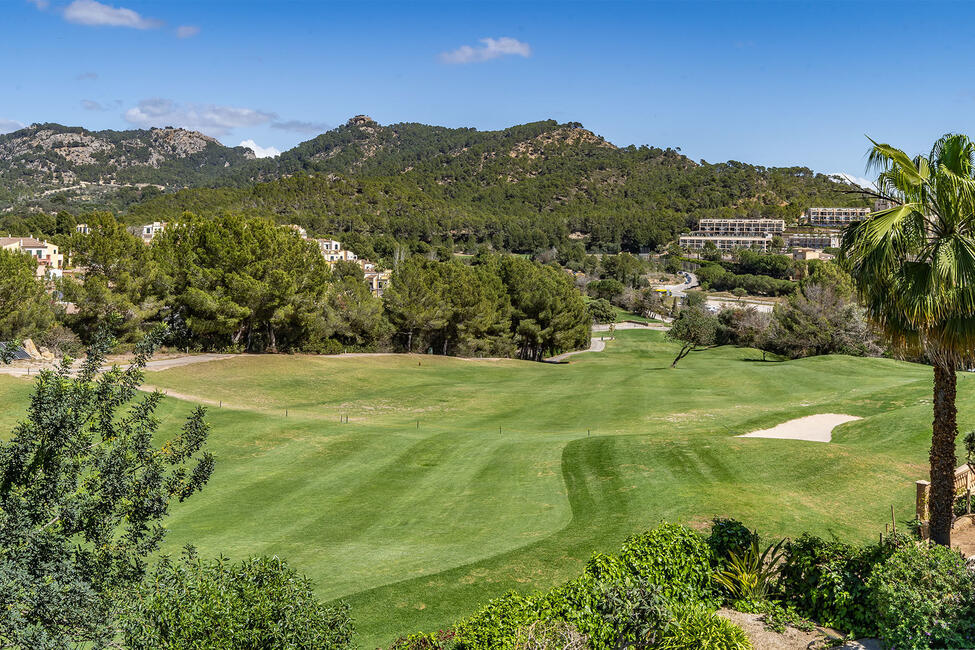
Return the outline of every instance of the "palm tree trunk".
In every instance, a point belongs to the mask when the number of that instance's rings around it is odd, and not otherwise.
[[[956,410],[956,376],[954,368],[934,365],[934,376],[933,409],[934,413],[932,441],[930,452],[930,529],[932,542],[950,547],[951,525],[953,519],[955,455],[955,442],[957,434]]]

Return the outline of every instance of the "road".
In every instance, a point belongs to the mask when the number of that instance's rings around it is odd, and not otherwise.
[[[699,282],[697,277],[694,273],[683,271],[679,273],[684,277],[685,281],[683,284],[677,285],[666,285],[662,287],[668,291],[670,295],[677,297],[684,297],[689,289],[699,286]]]

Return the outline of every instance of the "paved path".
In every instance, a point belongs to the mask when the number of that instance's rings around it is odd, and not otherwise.
[[[146,371],[159,371],[171,368],[194,364],[222,360],[241,355],[225,354],[195,354],[148,361],[145,368]],[[24,361],[14,365],[0,366],[0,374],[19,376],[35,375],[43,368],[56,368],[56,362],[47,361],[24,365]],[[73,370],[77,370],[82,365],[79,359],[72,366]],[[113,364],[108,364],[102,367],[103,371],[111,369]],[[121,368],[127,368],[129,363],[116,363]]]
[[[646,324],[634,322],[624,322],[616,324],[615,330],[630,330],[632,329],[643,330],[666,331],[670,329],[670,325],[665,323],[648,323]],[[610,330],[610,324],[595,324],[592,329],[596,332],[605,332]]]
[[[590,348],[583,350],[577,350],[564,353],[545,359],[548,362],[561,362],[571,356],[588,352],[599,352],[604,350],[607,341],[614,340],[610,337],[604,338],[591,338]],[[620,323],[616,325],[616,330],[629,329],[635,329],[647,331],[666,331],[670,329],[669,325],[654,323],[649,324],[631,323]],[[593,332],[604,332],[609,331],[609,325],[593,325]]]
[[[590,348],[583,350],[577,350],[564,353],[545,359],[546,362],[551,362],[555,363],[563,361],[571,356],[587,352],[598,352],[604,350],[606,341],[600,338],[592,338]]]

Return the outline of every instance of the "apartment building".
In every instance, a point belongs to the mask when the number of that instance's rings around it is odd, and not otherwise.
[[[46,275],[60,276],[62,272],[64,261],[58,247],[53,244],[30,237],[0,237],[0,249],[27,253],[37,260],[37,277],[42,277]]]
[[[756,218],[704,218],[699,220],[698,232],[726,235],[758,235],[782,233],[785,229],[785,221],[780,219]]]
[[[679,245],[685,248],[695,250],[703,249],[707,242],[712,242],[719,250],[729,251],[741,248],[749,248],[767,252],[771,247],[772,235],[768,233],[760,235],[722,235],[697,231],[686,235],[679,236]]]
[[[788,248],[808,248],[813,249],[838,248],[841,243],[841,234],[834,232],[816,232],[814,233],[789,233],[783,236],[785,243]]]
[[[327,239],[318,239],[317,242],[321,251],[327,262],[332,263],[339,261],[355,261],[358,259],[356,255],[350,251],[342,249],[342,245],[339,241]]]
[[[858,208],[842,207],[844,208],[820,207],[811,207],[806,210],[805,215],[806,219],[811,225],[840,228],[845,226],[851,223],[861,221],[867,218],[871,212],[871,209],[866,207]]]

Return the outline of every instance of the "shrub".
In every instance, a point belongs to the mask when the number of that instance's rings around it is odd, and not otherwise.
[[[616,312],[612,304],[606,299],[600,298],[589,302],[587,308],[592,318],[594,323],[612,323],[616,322]]]
[[[514,650],[588,650],[587,638],[570,625],[559,621],[537,621],[532,624],[518,629],[515,636]]]
[[[587,286],[587,290],[590,295],[596,298],[600,298],[610,300],[616,296],[622,294],[624,290],[624,285],[616,279],[609,278],[592,282]]]
[[[546,594],[526,597],[512,592],[492,601],[459,625],[457,631],[464,647],[490,650],[510,648],[518,629],[540,620],[561,621],[572,625],[589,639],[590,646],[595,650],[614,648],[618,637],[633,638],[650,632],[653,626],[662,629],[669,621],[667,603],[710,601],[711,550],[704,537],[682,525],[664,524],[646,533],[626,539],[619,555],[593,554],[582,576],[557,587]],[[638,618],[652,616],[653,623],[638,629]]]
[[[456,630],[464,648],[475,648],[479,650],[503,650],[510,647],[518,629],[539,620],[541,609],[539,596],[524,596],[511,591],[490,601],[483,607],[458,625]]]
[[[234,564],[223,558],[204,562],[187,553],[179,563],[164,558],[133,595],[122,603],[120,626],[125,647],[135,650],[163,648],[234,648],[240,650],[271,648],[301,648],[305,650],[330,650],[350,648],[354,631],[348,605],[328,606],[315,599],[311,582],[277,558],[254,558]]]
[[[771,544],[761,551],[757,541],[753,541],[750,547],[743,553],[732,551],[724,569],[717,571],[714,575],[714,580],[728,591],[732,598],[756,601],[765,600],[771,589],[778,572],[777,565],[782,555],[782,546],[786,540],[781,540],[777,543]]]
[[[452,650],[459,647],[459,642],[456,633],[452,630],[440,630],[435,634],[429,634],[419,633],[400,638],[393,642],[389,650]]]
[[[880,635],[888,645],[898,648],[917,648],[944,647],[948,648],[975,647],[975,577],[958,552],[941,546],[923,546],[911,544],[897,551],[874,571],[869,580],[871,599]]]
[[[668,628],[659,644],[655,646],[658,650],[751,650],[753,646],[742,629],[730,621],[699,605],[682,608],[677,612],[674,624]]]
[[[667,600],[663,597],[661,585],[651,584],[642,579],[628,579],[621,583],[601,585],[598,610],[606,629],[605,640],[612,642],[608,647],[652,646],[657,643],[670,624],[671,615]]]
[[[784,559],[779,569],[779,588],[786,602],[793,605],[800,613],[821,623],[860,636],[873,636],[877,629],[874,613],[869,607],[867,582],[874,568],[887,559],[903,542],[903,538],[887,538],[881,543],[864,547],[860,547],[805,534],[786,543]]]
[[[662,524],[651,531],[628,538],[624,543],[617,560],[629,569],[630,574],[641,576],[651,583],[660,585],[664,596],[671,600],[683,602],[706,600],[711,598],[711,576],[712,552],[704,537],[688,527],[677,524]],[[602,580],[609,578],[605,569],[591,560],[585,572]]]
[[[734,518],[713,518],[712,527],[707,542],[712,551],[714,558],[719,562],[726,560],[732,552],[742,555],[749,549],[753,542],[759,542],[759,535]]]

